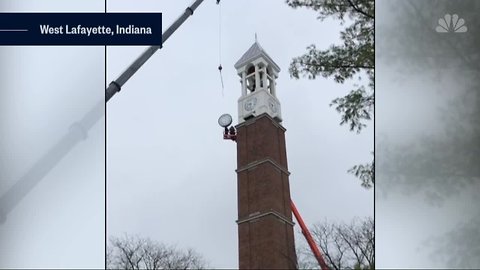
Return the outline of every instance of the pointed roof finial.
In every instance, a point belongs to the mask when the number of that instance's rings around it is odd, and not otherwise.
[[[258,41],[257,37],[257,33],[255,31],[255,40],[256,44]]]
[[[280,68],[271,58],[264,50],[256,40],[254,44],[248,49],[236,63],[234,66],[237,70],[238,69],[252,61],[262,57],[267,61],[269,62],[269,63],[277,73],[280,72]],[[257,35],[255,34],[256,39],[257,39]]]

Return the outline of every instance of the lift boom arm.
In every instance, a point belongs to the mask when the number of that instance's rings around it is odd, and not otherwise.
[[[291,201],[291,208],[294,215],[301,228],[302,232],[305,237],[308,244],[320,266],[322,270],[329,270],[329,269],[324,260],[320,252],[309,231],[295,205],[293,201]]]

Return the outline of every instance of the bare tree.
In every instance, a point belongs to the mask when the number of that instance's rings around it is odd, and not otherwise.
[[[362,219],[354,219],[350,224],[330,222],[317,223],[312,227],[311,232],[313,237],[320,249],[329,268],[337,270],[342,269],[375,269],[374,242],[374,222],[373,218],[366,218]],[[313,255],[309,249],[301,248],[298,253],[299,255],[299,267],[306,269],[317,269],[320,267],[315,263]]]
[[[145,269],[149,270],[162,269],[205,269],[207,266],[203,257],[191,249],[183,251],[171,246],[156,242],[148,238],[142,238],[138,236],[130,236],[126,235],[122,238],[116,237],[111,237],[107,249],[107,269]]]

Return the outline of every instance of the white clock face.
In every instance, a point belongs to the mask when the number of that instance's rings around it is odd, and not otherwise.
[[[223,114],[218,120],[219,125],[223,127],[228,127],[232,122],[232,117],[228,114]]]
[[[272,112],[275,113],[277,112],[277,106],[276,102],[272,99],[270,99],[269,102],[269,107]]]
[[[247,111],[252,111],[255,107],[257,100],[256,98],[249,98],[251,99],[246,100],[244,104],[244,109]]]

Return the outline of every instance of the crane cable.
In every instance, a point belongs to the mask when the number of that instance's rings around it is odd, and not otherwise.
[[[220,78],[222,90],[222,97],[224,97],[224,85],[222,71],[223,68],[221,64],[222,60],[221,58],[222,50],[222,42],[221,44],[222,37],[222,33],[221,22],[222,24],[221,4],[220,0],[217,0],[215,4],[219,5],[219,65],[218,67]]]

